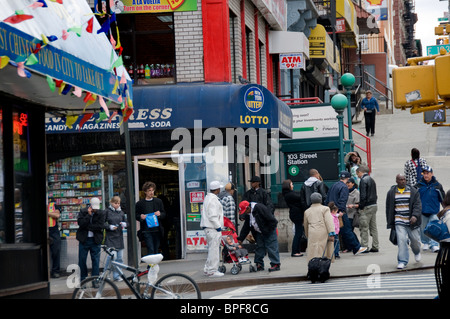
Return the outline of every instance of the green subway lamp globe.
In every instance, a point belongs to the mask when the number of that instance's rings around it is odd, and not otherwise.
[[[353,74],[349,73],[346,73],[341,76],[341,84],[345,87],[352,87],[355,82],[355,78]]]
[[[339,94],[334,95],[331,100],[331,104],[333,108],[337,111],[342,111],[347,107],[348,101],[346,96],[342,94],[339,93]]]

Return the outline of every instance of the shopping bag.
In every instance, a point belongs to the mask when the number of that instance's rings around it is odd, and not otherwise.
[[[156,217],[155,213],[151,213],[146,215],[146,221],[148,228],[152,228],[157,227],[159,226],[159,222],[157,216]]]

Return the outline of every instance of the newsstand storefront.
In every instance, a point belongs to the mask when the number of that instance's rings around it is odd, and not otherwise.
[[[253,84],[243,85],[224,83],[207,84],[201,83],[153,86],[137,86],[133,88],[134,113],[129,117],[130,144],[133,161],[135,202],[144,196],[140,191],[144,182],[153,181],[157,184],[156,196],[163,199],[168,217],[164,224],[165,236],[160,247],[165,258],[186,258],[186,254],[206,250],[206,241],[199,225],[203,200],[208,191],[207,186],[213,180],[218,180],[224,185],[230,181],[238,187],[234,198],[238,202],[249,186],[248,180],[254,175],[266,176],[277,171],[279,137],[290,137],[292,133],[292,114],[290,108],[262,86]],[[125,185],[123,171],[124,153],[117,126],[121,118],[115,118],[101,126],[94,117],[80,126],[81,116],[73,125],[71,129],[65,126],[57,116],[46,119],[47,144],[49,162],[63,162],[67,155],[80,158],[87,165],[93,165],[102,171],[105,205],[111,196],[121,194]],[[74,224],[72,230],[62,230],[70,249],[76,229]],[[141,254],[145,254],[145,247],[141,247]]]
[[[12,0],[3,2],[0,15],[0,232],[0,298],[48,298],[50,294],[49,276],[47,206],[47,174],[45,119],[46,114],[56,113],[67,119],[84,112],[99,112],[100,107],[97,102],[88,107],[85,99],[102,98],[108,105],[108,111],[121,110],[121,104],[118,100],[119,96],[114,94],[114,82],[122,80],[110,68],[110,62],[118,59],[109,40],[103,33],[97,34],[101,26],[94,17],[89,24],[93,32],[86,32],[86,23],[93,15],[86,1],[67,0],[63,2]],[[131,85],[127,74],[120,87],[124,89],[124,83]],[[126,90],[128,98],[132,98],[132,89]],[[127,70],[118,66],[117,71],[121,74]],[[76,25],[80,28],[69,30]]]

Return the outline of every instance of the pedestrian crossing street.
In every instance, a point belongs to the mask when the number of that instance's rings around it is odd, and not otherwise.
[[[326,283],[316,283],[312,285],[310,281],[306,281],[291,283],[273,284],[243,287],[214,297],[213,299],[433,299],[438,295],[435,277],[433,272],[416,274],[401,274],[403,273],[377,275],[336,279],[331,278]]]

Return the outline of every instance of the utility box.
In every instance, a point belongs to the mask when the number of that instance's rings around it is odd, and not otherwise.
[[[419,66],[413,66],[401,67],[393,69],[393,82],[394,104],[395,108],[402,108],[416,106],[436,105],[438,102],[438,97],[436,85],[435,69],[435,65],[421,65]]]
[[[442,99],[450,99],[450,55],[444,55],[435,58],[435,65],[436,83],[437,91],[439,95]]]

